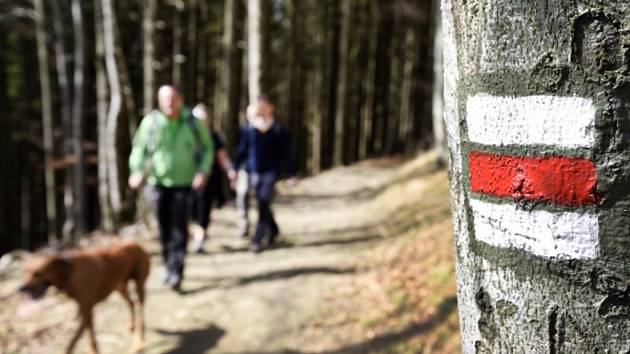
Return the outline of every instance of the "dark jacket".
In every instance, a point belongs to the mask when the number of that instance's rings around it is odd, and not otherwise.
[[[296,168],[294,158],[292,154],[288,132],[284,125],[278,122],[274,122],[272,126],[264,133],[255,128],[250,124],[246,124],[241,128],[239,142],[234,160],[235,169],[243,167],[250,172],[256,172],[261,173],[273,171],[280,172],[280,167],[284,165],[289,176],[295,176],[296,172]]]

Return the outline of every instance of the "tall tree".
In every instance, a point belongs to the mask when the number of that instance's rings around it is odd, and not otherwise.
[[[361,112],[361,122],[359,135],[358,150],[358,160],[364,160],[368,155],[369,142],[372,137],[373,120],[375,100],[376,72],[377,51],[379,23],[379,9],[380,1],[368,1],[369,17],[368,23],[371,23],[368,36],[368,44],[367,71],[363,82],[365,94],[365,98]]]
[[[44,159],[46,194],[46,207],[48,238],[50,243],[56,242],[56,226],[57,218],[55,188],[55,177],[52,163],[53,155],[53,127],[52,114],[51,91],[48,54],[46,43],[45,12],[43,0],[34,0],[36,30],[37,50],[39,66],[42,113],[42,124]]]
[[[451,157],[451,189],[457,265],[458,299],[464,353],[627,353],[630,348],[630,241],[628,235],[628,206],[630,202],[630,126],[628,119],[630,92],[630,74],[627,69],[628,24],[630,20],[630,7],[626,1],[596,2],[587,7],[572,1],[549,3],[525,0],[443,0],[445,113]]]
[[[157,8],[157,0],[144,0],[143,7],[143,20],[142,24],[143,32],[143,114],[147,114],[154,106],[155,80],[154,64],[155,60],[155,40],[154,36],[155,32],[155,24]]]
[[[87,211],[85,184],[85,160],[83,146],[83,126],[84,116],[83,112],[84,98],[85,56],[85,40],[82,9],[80,0],[72,0],[71,5],[74,39],[74,67],[73,90],[72,123],[72,145],[75,158],[73,178],[74,202],[74,206],[73,214],[76,225],[75,234],[82,235],[86,230],[86,209]]]
[[[57,82],[59,87],[60,107],[61,118],[63,134],[63,155],[65,161],[71,161],[72,151],[72,105],[71,86],[67,66],[66,44],[65,43],[64,18],[61,4],[61,0],[53,0],[51,3],[53,19],[54,43],[55,60],[57,75]],[[63,185],[64,196],[63,199],[65,217],[62,228],[63,239],[68,240],[72,237],[72,233],[75,228],[74,198],[72,177],[73,175],[69,170],[65,170],[64,175],[65,179]]]
[[[220,125],[227,138],[229,144],[236,144],[239,121],[238,118],[241,95],[242,72],[243,52],[239,45],[243,37],[243,31],[244,9],[241,0],[226,0],[224,6],[222,45],[222,63],[219,67],[217,75],[219,79],[219,88],[216,92],[215,116],[221,123]]]
[[[172,69],[173,67],[172,80],[173,84],[181,87],[183,82],[183,68],[182,68],[186,58],[182,51],[183,51],[183,19],[186,6],[183,0],[173,0],[173,5],[175,9],[173,16],[173,36]]]
[[[121,216],[123,212],[123,200],[122,189],[124,185],[124,179],[120,170],[121,164],[119,160],[122,158],[119,144],[117,144],[117,137],[119,136],[120,116],[122,105],[122,97],[121,86],[118,69],[118,64],[116,58],[116,49],[114,24],[116,23],[114,10],[112,0],[100,0],[102,7],[104,51],[110,98],[106,122],[106,137],[107,171],[109,190],[109,202],[111,206],[113,219],[116,226],[121,220]]]
[[[262,69],[262,47],[261,22],[262,24],[261,16],[262,8],[264,0],[247,0],[247,32],[248,54],[248,94],[250,102],[254,102],[261,93]]]
[[[106,231],[114,231],[115,222],[109,196],[108,159],[108,146],[109,142],[107,129],[108,107],[107,101],[108,97],[107,80],[107,75],[105,65],[105,50],[102,8],[98,2],[94,5],[95,59],[96,90],[97,126],[98,156],[98,185],[99,205],[101,220],[101,227]]]
[[[340,38],[339,61],[340,68],[339,71],[339,78],[337,90],[337,97],[334,129],[335,135],[333,157],[333,165],[337,166],[344,163],[343,157],[344,151],[344,134],[346,101],[348,80],[348,59],[350,44],[350,22],[351,16],[352,0],[343,0],[341,5],[342,7],[342,22]]]
[[[433,94],[432,105],[432,124],[433,138],[435,149],[438,159],[439,165],[446,165],[448,162],[448,151],[443,113],[443,107],[444,103],[443,94],[444,87],[443,82],[443,47],[442,43],[441,14],[439,11],[439,0],[434,0],[434,18],[435,22],[434,35],[434,49],[432,90]]]

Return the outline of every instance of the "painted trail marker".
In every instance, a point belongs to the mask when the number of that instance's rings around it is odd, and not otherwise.
[[[520,250],[539,256],[562,259],[592,259],[599,255],[599,230],[598,217],[591,206],[597,203],[597,176],[595,163],[587,158],[566,155],[584,155],[584,149],[591,149],[594,142],[595,109],[590,99],[575,97],[537,96],[515,97],[502,97],[482,94],[470,97],[467,102],[467,117],[468,139],[476,148],[471,148],[468,157],[470,192],[470,203],[476,239],[496,247]],[[525,210],[516,205],[519,200],[540,201],[557,208]],[[521,149],[529,156],[504,153],[506,145],[517,152]],[[570,154],[570,150],[583,149],[581,154]],[[549,149],[560,152],[549,156]],[[539,146],[545,146],[545,154]]]

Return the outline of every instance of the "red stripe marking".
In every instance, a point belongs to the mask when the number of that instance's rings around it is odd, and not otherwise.
[[[512,197],[516,199],[539,200],[544,200],[563,205],[572,206],[591,205],[597,203],[596,188],[596,165],[589,159],[561,157],[524,157],[505,155],[499,155],[477,152],[471,152],[469,156],[471,191],[501,197]]]

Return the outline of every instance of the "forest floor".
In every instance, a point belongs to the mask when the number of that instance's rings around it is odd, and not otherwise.
[[[339,168],[302,181],[297,187],[290,189],[280,183],[275,210],[282,231],[280,244],[259,254],[249,253],[247,240],[238,236],[236,211],[231,206],[215,211],[207,255],[189,254],[182,294],[174,293],[161,284],[162,267],[157,241],[141,226],[128,227],[123,234],[138,238],[152,255],[152,271],[148,281],[146,353],[248,353],[252,354],[329,353],[460,353],[447,173],[436,167],[434,154],[428,153],[412,160],[386,159],[366,161],[349,167]],[[25,255],[6,266],[0,275],[0,353],[60,353],[76,327],[75,306],[67,297],[52,290],[40,301],[32,302],[13,294],[21,279]],[[114,294],[95,309],[95,325],[99,346],[103,354],[128,352],[131,336],[127,329],[128,311],[120,296]],[[91,246],[109,242],[111,237],[95,235],[90,241]],[[75,353],[86,352],[86,339],[82,338]]]

